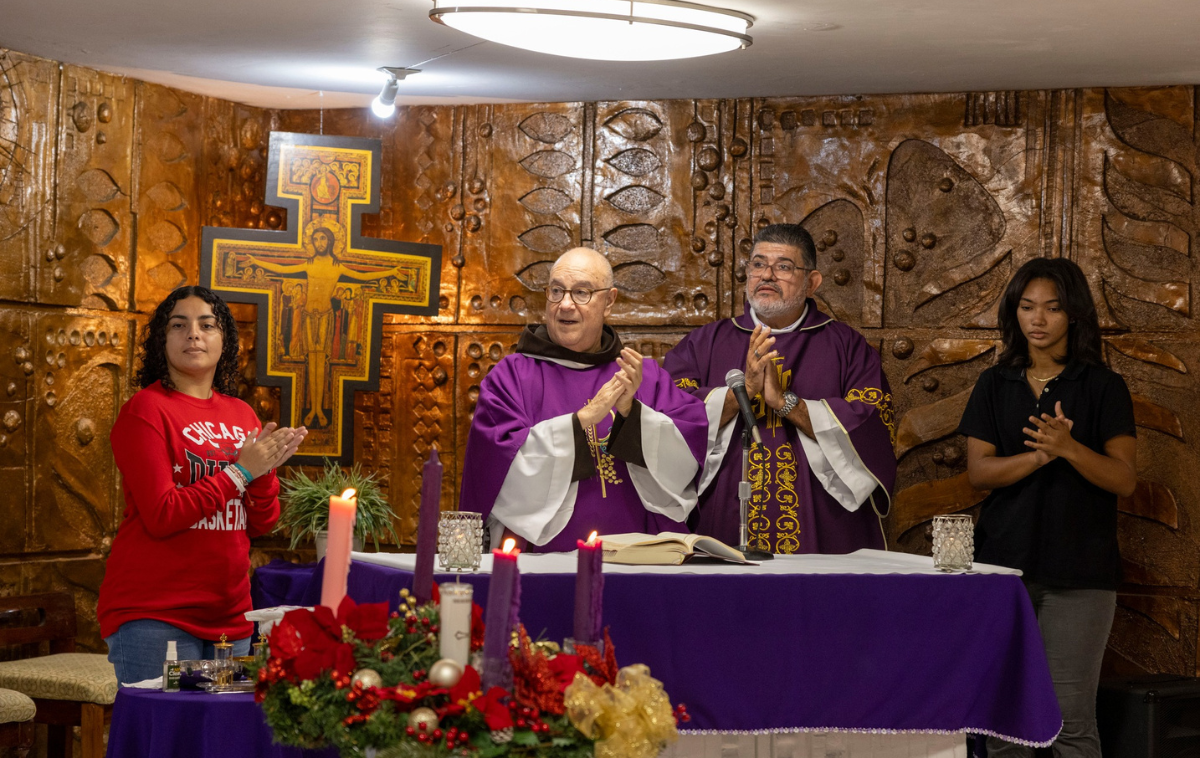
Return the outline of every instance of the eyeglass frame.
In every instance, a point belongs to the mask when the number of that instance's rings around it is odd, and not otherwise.
[[[612,286],[592,289],[582,287],[574,288],[567,288],[559,286],[550,285],[544,288],[544,290],[548,301],[552,303],[561,303],[569,294],[572,303],[579,307],[590,303],[595,293],[612,289]],[[581,302],[575,296],[575,291],[586,291],[589,293],[586,299]],[[551,292],[554,289],[560,289],[564,292],[557,300],[552,297]]]
[[[752,276],[757,279],[761,279],[766,269],[770,270],[775,279],[782,281],[791,281],[795,279],[797,274],[802,272],[806,273],[816,270],[814,269],[798,266],[794,262],[783,260],[772,263],[768,263],[760,259],[752,259],[747,261],[746,268],[747,277]],[[794,266],[793,272],[786,278],[780,276],[780,272],[775,267],[782,263],[789,263]],[[757,273],[752,270],[756,264],[760,264],[762,268]]]

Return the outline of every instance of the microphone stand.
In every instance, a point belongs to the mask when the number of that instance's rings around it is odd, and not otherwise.
[[[748,542],[748,530],[749,502],[751,498],[752,486],[749,477],[749,461],[753,443],[753,428],[745,427],[742,434],[742,477],[738,487],[738,495],[740,512],[739,535],[739,550],[747,560],[754,561],[770,560],[774,558],[773,553],[750,549]]]

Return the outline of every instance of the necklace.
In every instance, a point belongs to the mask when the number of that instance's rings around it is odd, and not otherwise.
[[[1041,378],[1033,375],[1027,371],[1027,376],[1032,379],[1036,381],[1044,383],[1049,381],[1055,378],[1062,373],[1060,368],[1060,371],[1054,374],[1050,377],[1045,378]]]

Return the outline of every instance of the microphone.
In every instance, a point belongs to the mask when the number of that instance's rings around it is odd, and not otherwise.
[[[733,392],[739,406],[744,426],[751,434],[755,443],[762,444],[761,434],[756,425],[755,415],[745,387],[745,376],[743,371],[736,369],[731,369],[725,376],[726,385]]]

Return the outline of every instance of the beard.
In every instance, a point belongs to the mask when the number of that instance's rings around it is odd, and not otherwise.
[[[798,312],[802,309],[807,296],[806,288],[800,289],[791,299],[771,299],[758,295],[747,288],[747,299],[753,310],[760,318],[772,318],[792,312]],[[773,287],[778,295],[782,295],[782,290],[776,285],[768,284],[764,286]]]

